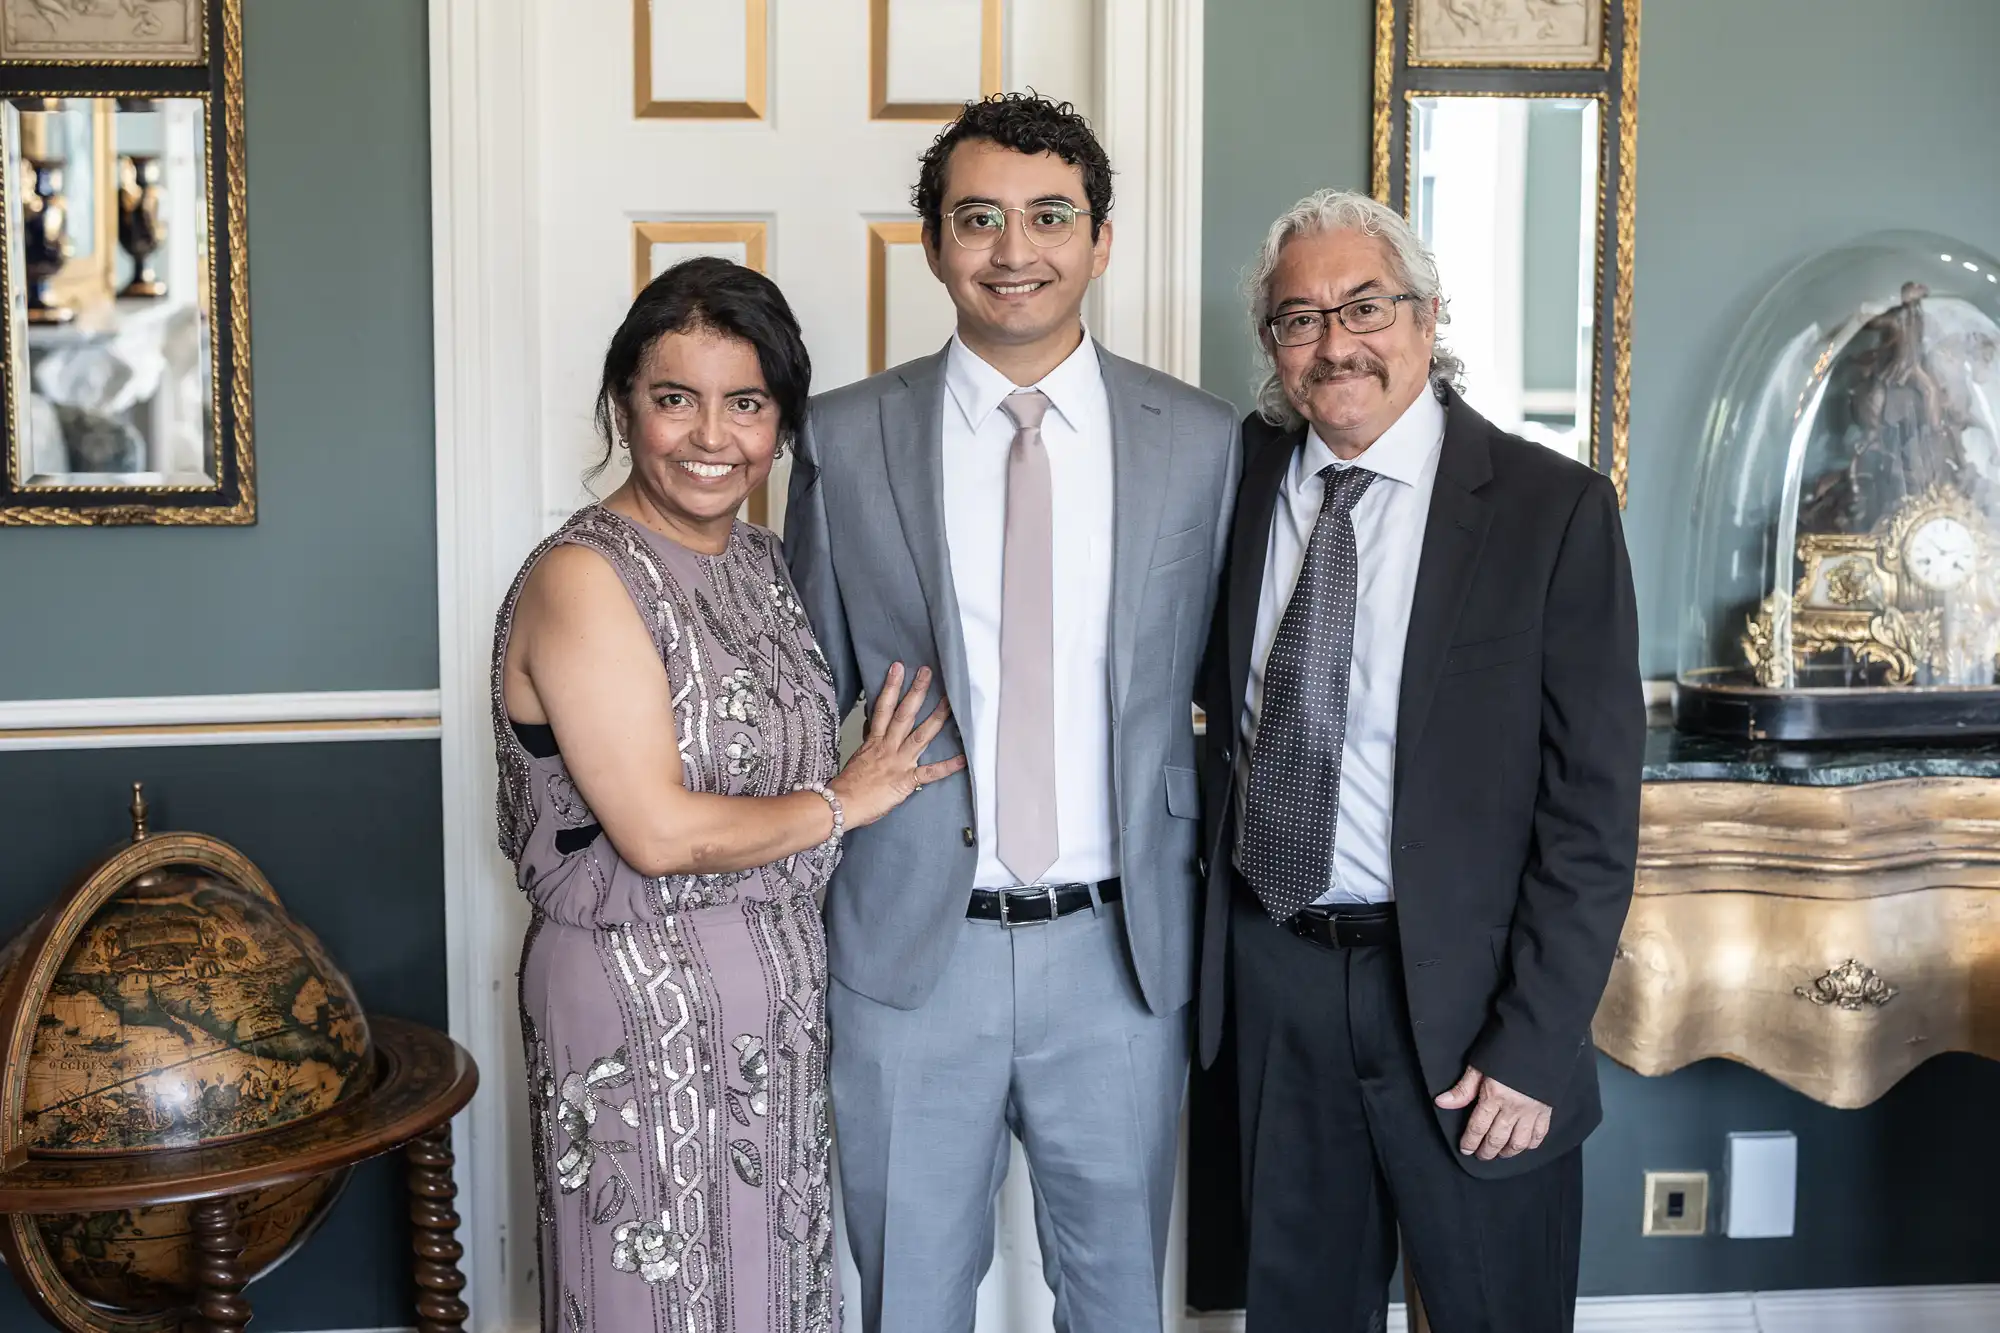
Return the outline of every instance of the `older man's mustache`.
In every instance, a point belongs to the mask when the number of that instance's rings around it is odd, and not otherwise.
[[[1388,388],[1388,373],[1385,363],[1372,356],[1354,354],[1345,357],[1317,360],[1306,372],[1301,381],[1301,387],[1306,388],[1338,378],[1359,375],[1369,375],[1378,380],[1384,388]]]

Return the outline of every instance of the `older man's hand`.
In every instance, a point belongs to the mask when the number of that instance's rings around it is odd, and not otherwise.
[[[1552,1108],[1469,1067],[1455,1086],[1436,1098],[1436,1106],[1454,1111],[1476,1103],[1460,1141],[1460,1153],[1489,1161],[1498,1158],[1509,1158],[1541,1145],[1550,1129]]]

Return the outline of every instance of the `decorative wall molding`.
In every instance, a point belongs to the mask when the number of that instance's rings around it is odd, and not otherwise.
[[[440,735],[438,690],[282,693],[0,701],[0,751],[137,748],[202,745],[436,739]]]
[[[936,122],[940,125],[957,117],[960,104],[957,100],[937,102],[891,101],[890,36],[893,23],[892,0],[869,0],[869,115],[872,120]],[[981,0],[979,22],[980,75],[977,97],[988,97],[1000,91],[1004,86],[1005,0]],[[972,90],[966,89],[968,100]]]
[[[2000,1285],[1828,1289],[1776,1292],[1584,1298],[1578,1304],[1575,1333],[1819,1333],[1988,1333],[2000,1325]],[[1242,1333],[1244,1321],[1239,1313],[1192,1314],[1183,1324],[1182,1333]],[[1409,1333],[1405,1306],[1391,1305],[1386,1333]]]
[[[1203,92],[1205,0],[1099,0],[1101,139],[1118,172],[1114,261],[1100,282],[1102,314],[1095,332],[1115,351],[1192,383],[1199,382],[1202,248]]]
[[[498,852],[493,828],[494,770],[489,713],[488,655],[495,613],[519,561],[540,536],[540,360],[537,270],[540,161],[536,113],[538,24],[548,8],[537,0],[429,0],[441,756],[449,1028],[482,1069],[481,1090],[454,1126],[471,1333],[490,1333],[528,1323],[537,1309],[527,1135],[514,1111],[525,1106],[512,978],[523,927],[522,898]]]

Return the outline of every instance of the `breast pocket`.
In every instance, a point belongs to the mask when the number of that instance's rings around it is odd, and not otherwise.
[[[1155,543],[1150,567],[1158,569],[1210,551],[1211,524],[1204,523],[1158,538]]]
[[[1200,817],[1200,799],[1198,778],[1195,769],[1170,765],[1164,767],[1167,806],[1169,813],[1175,817],[1192,820]]]
[[[1538,625],[1515,633],[1451,645],[1448,649],[1443,674],[1454,675],[1497,667],[1536,656],[1540,653],[1541,631]]]

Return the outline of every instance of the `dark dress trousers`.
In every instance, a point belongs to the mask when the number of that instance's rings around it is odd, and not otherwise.
[[[1497,429],[1450,392],[1409,621],[1397,713],[1390,857],[1399,937],[1393,945],[1335,951],[1290,935],[1270,920],[1234,869],[1239,731],[1274,505],[1304,427],[1284,432],[1250,417],[1232,543],[1200,691],[1210,719],[1202,750],[1204,894],[1197,1039],[1204,1067],[1231,1033],[1241,1082],[1251,1330],[1362,1327],[1394,1260],[1393,1227],[1399,1226],[1438,1333],[1530,1333],[1568,1327],[1574,1290],[1579,1146],[1602,1117],[1589,1033],[1632,893],[1645,722],[1632,583],[1613,484],[1599,473]],[[1431,1103],[1470,1066],[1554,1108],[1542,1147],[1490,1163],[1457,1151],[1469,1111],[1441,1111]]]

